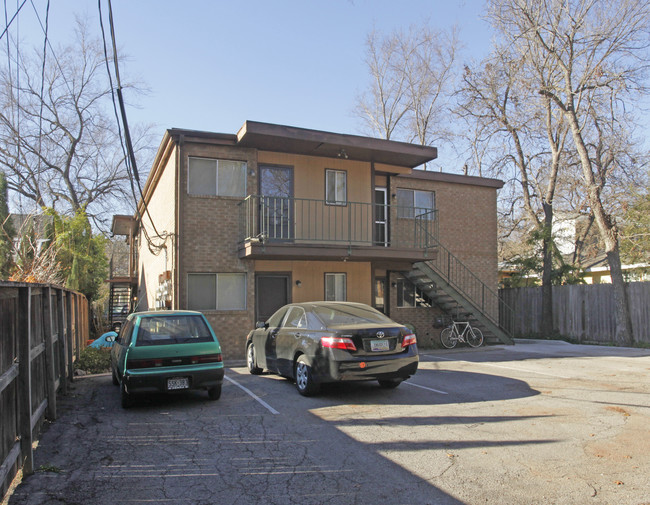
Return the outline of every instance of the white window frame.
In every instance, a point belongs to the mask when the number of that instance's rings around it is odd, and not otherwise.
[[[325,281],[324,291],[326,301],[347,301],[347,273],[325,273],[324,281]],[[334,278],[334,293],[328,293],[328,278]],[[337,292],[339,288],[342,288],[343,294],[342,299],[337,299]]]
[[[404,188],[397,188],[397,194],[398,210],[398,218],[406,218],[413,219],[418,216],[415,215],[415,209],[421,210],[423,209],[427,209],[427,211],[435,211],[435,191],[419,190]],[[426,207],[416,206],[417,196],[419,193],[423,194],[425,193],[430,195],[431,207]],[[410,193],[408,200],[407,205],[400,205],[400,201],[405,201],[404,194],[406,193]],[[427,216],[427,220],[434,220],[434,213],[429,213]]]
[[[247,162],[240,160],[219,159],[215,158],[209,158],[194,156],[188,156],[187,171],[187,194],[194,196],[214,196],[237,197],[245,197],[247,189]],[[199,192],[191,192],[191,166],[192,160],[199,160],[211,162],[214,162],[215,178],[215,186],[212,191],[208,192],[201,191]],[[241,175],[243,179],[243,184],[242,191],[237,194],[224,195],[219,193],[219,163],[235,163],[240,165]]]
[[[326,169],[325,186],[325,200],[327,205],[347,205],[347,171],[332,169]],[[330,195],[329,192],[330,185],[329,183],[330,177],[334,177],[334,195]],[[342,178],[343,186],[341,193],[339,193],[339,179]]]
[[[246,273],[236,272],[230,272],[208,273],[189,273],[187,276],[187,304],[188,310],[211,311],[243,311],[247,310],[247,277]],[[200,276],[205,277],[211,276],[215,278],[215,290],[213,304],[212,303],[199,307],[191,305],[190,300],[191,278]],[[225,303],[220,303],[219,288],[219,278],[221,277],[223,283],[226,277],[236,277],[241,278],[242,298],[241,300],[242,304],[234,306],[226,306]],[[225,300],[232,299],[226,295]]]

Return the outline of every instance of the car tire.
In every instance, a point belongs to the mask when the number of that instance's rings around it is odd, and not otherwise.
[[[121,405],[123,409],[127,409],[131,407],[133,404],[133,400],[130,394],[128,393],[127,392],[123,381],[120,388],[121,404]]]
[[[112,384],[116,386],[120,385],[114,368],[111,367],[112,377]]]
[[[263,369],[257,366],[256,359],[256,355],[254,347],[252,343],[247,347],[246,357],[247,365],[250,374],[256,375],[260,375],[263,371]]]
[[[212,387],[208,388],[208,396],[210,400],[214,401],[219,400],[222,390],[222,385]]]
[[[302,396],[310,396],[316,394],[320,389],[319,384],[315,383],[312,376],[311,367],[304,355],[298,357],[295,363],[294,370],[295,384],[298,391]]]
[[[399,386],[403,380],[404,379],[380,379],[382,380],[378,380],[380,387],[386,389],[393,389]]]

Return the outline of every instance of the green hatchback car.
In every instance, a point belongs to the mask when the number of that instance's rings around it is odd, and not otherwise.
[[[224,368],[220,344],[208,321],[200,312],[186,311],[152,311],[134,313],[128,316],[111,350],[111,367],[113,384],[120,387],[122,408],[129,408],[133,403],[135,394],[174,393],[190,390],[206,389],[210,400],[216,400],[220,398],[224,373]]]

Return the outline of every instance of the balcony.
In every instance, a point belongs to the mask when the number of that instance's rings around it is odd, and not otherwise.
[[[240,205],[240,229],[239,258],[246,259],[385,261],[408,263],[434,259],[438,233],[437,210],[432,210],[370,203],[348,202],[341,204],[330,203],[323,200],[250,195]]]

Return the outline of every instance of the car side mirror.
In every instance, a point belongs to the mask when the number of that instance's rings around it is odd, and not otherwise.
[[[267,323],[263,321],[257,321],[256,324],[256,329],[267,328],[268,328]]]

